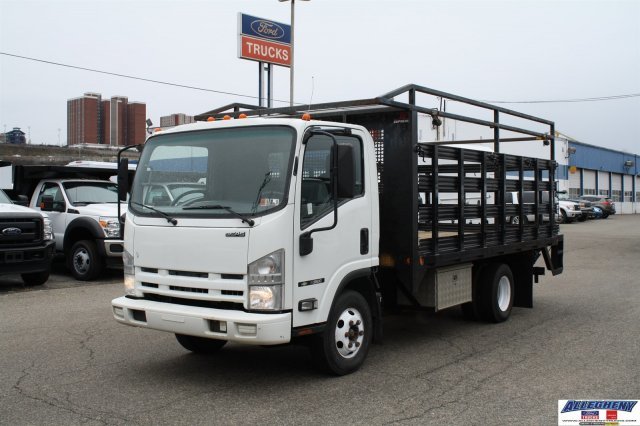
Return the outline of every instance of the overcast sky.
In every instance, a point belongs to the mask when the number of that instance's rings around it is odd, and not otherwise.
[[[296,1],[295,101],[302,103],[314,103],[374,97],[411,82],[479,100],[496,101],[560,100],[640,93],[640,1],[517,1],[301,0]],[[244,95],[257,96],[257,63],[237,58],[237,12],[241,12],[289,24],[291,4],[272,0],[133,1],[97,0],[0,0],[0,52]],[[102,93],[104,99],[119,94],[147,104],[147,115],[157,125],[161,115],[182,112],[193,115],[236,101],[257,104],[257,99],[178,88],[66,68],[0,55],[0,124],[8,129],[21,126],[34,143],[58,144],[58,128],[62,143],[66,143],[66,100],[90,92]],[[597,102],[586,102],[500,105],[556,121],[556,129],[583,142],[640,154],[640,96],[631,98]],[[287,68],[275,67],[275,99],[289,101],[289,74]]]

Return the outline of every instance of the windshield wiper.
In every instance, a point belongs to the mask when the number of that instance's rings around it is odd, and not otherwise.
[[[177,220],[166,213],[160,210],[150,206],[140,203],[131,201],[131,204],[133,204],[153,211],[159,214],[164,217],[167,221],[168,222],[175,226],[178,223]]]
[[[246,223],[253,228],[255,221],[249,218],[248,218],[241,214],[236,212],[229,207],[228,206],[216,205],[204,204],[206,205],[190,206],[183,207],[183,210],[211,209],[222,209],[232,214],[238,218],[242,220],[242,222]]]

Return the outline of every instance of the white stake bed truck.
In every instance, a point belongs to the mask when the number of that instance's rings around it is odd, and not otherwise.
[[[348,374],[362,366],[371,342],[382,339],[381,309],[404,307],[437,311],[461,305],[466,316],[497,323],[508,319],[513,306],[532,307],[533,282],[546,268],[534,265],[540,256],[554,276],[562,271],[563,238],[555,221],[555,191],[554,126],[553,122],[412,84],[378,98],[310,106],[314,120],[301,119],[303,108],[240,111],[239,104],[225,120],[219,110],[201,116],[199,122],[155,133],[146,141],[133,184],[125,221],[124,250],[125,295],[112,301],[113,315],[119,323],[175,333],[179,343],[191,352],[212,353],[229,341],[255,345],[272,345],[307,340],[318,364],[336,375]],[[493,132],[494,152],[443,146],[441,142],[418,142],[417,115],[430,114],[436,128],[444,117],[487,127]],[[442,97],[493,112],[493,122],[416,105],[416,94]],[[500,154],[500,143],[523,140],[550,146],[549,160]],[[505,193],[533,191],[538,195],[533,203],[505,203]],[[499,117],[514,116],[549,132],[500,124]],[[506,217],[534,215],[535,220],[511,225]],[[118,182],[123,189],[129,186],[123,173]],[[469,139],[455,144],[479,142]]]

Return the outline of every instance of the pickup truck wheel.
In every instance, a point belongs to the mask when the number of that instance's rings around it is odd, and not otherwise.
[[[333,306],[324,332],[316,336],[314,343],[311,348],[313,357],[318,367],[336,375],[346,375],[359,369],[363,363],[368,351],[372,336],[373,327],[371,310],[366,300],[360,293],[353,291],[346,291],[339,296]]]
[[[587,215],[585,214],[583,214],[579,216],[578,219],[579,222],[583,222],[587,220]]]
[[[73,275],[77,280],[84,281],[89,281],[98,277],[104,268],[104,261],[99,255],[94,241],[88,240],[82,240],[74,243],[68,257],[69,267]]]
[[[43,271],[45,272],[25,273],[20,275],[25,285],[30,286],[36,286],[44,284],[48,280],[50,275],[50,271]]]
[[[508,265],[504,264],[493,264],[483,271],[482,278],[482,287],[479,293],[481,300],[482,314],[482,318],[487,321],[496,323],[505,321],[509,316],[512,309],[514,297],[514,280],[512,272]]]
[[[212,354],[217,352],[228,342],[225,340],[211,339],[179,334],[175,334],[177,340],[182,347],[192,352],[200,354]]]

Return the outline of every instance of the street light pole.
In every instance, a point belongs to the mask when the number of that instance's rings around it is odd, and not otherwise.
[[[294,103],[294,31],[295,9],[295,0],[291,0],[291,54],[290,77],[290,107],[293,107]],[[278,0],[281,2],[285,2],[290,0]],[[302,0],[305,1],[310,1],[308,0]]]

